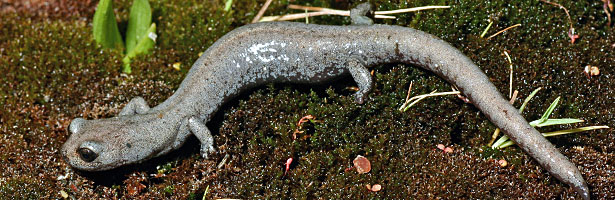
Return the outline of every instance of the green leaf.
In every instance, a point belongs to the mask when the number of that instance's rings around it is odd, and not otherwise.
[[[519,113],[522,113],[525,108],[527,104],[536,94],[540,89],[541,91],[541,87],[540,87],[536,89],[524,100],[524,101],[522,105],[519,110]]]
[[[149,50],[154,46],[156,37],[157,37],[156,32],[155,34],[156,28],[156,24],[152,23],[146,33],[146,37],[142,37],[138,42],[136,46],[129,52],[126,55],[123,59],[124,66],[123,68],[123,72],[128,74],[132,72],[131,71],[130,65],[131,59],[140,54],[146,54],[150,52]]]
[[[148,0],[134,0],[131,8],[130,13],[126,35],[126,52],[128,53],[132,51],[136,47],[138,42],[143,38],[147,37],[148,29],[151,23],[151,9]]]
[[[137,55],[144,54],[148,54],[150,49],[154,46],[155,42],[156,37],[157,39],[156,30],[156,24],[152,23],[146,32],[145,37],[140,38],[140,39],[137,44],[133,50],[127,53],[127,56],[131,58]]]
[[[513,141],[507,141],[501,144],[494,148],[502,149],[510,146],[511,146],[515,144]]]
[[[125,56],[122,60],[123,61],[123,65],[122,72],[126,74],[130,74],[132,71],[130,66],[131,60],[129,57]]]
[[[227,12],[230,10],[233,2],[233,0],[226,0],[224,11]]]
[[[530,123],[531,126],[536,127],[540,127],[556,125],[569,124],[575,123],[584,122],[583,120],[571,118],[566,118],[562,119],[548,119],[545,121],[539,124],[540,120],[535,120],[531,122]]]
[[[494,149],[499,148],[504,148],[502,147],[505,143],[506,142],[511,142],[509,141],[508,141],[509,137],[505,135],[501,137],[490,147]]]
[[[105,48],[123,48],[123,43],[118,27],[113,10],[112,0],[101,0],[98,5],[93,19],[93,32],[94,40]]]
[[[592,130],[610,128],[607,126],[587,126],[589,127],[584,127],[572,129],[556,131],[552,132],[544,133],[541,134],[545,137],[549,137],[554,136],[567,134],[580,132]],[[512,141],[508,141],[506,142],[501,144],[495,147],[496,148],[503,148],[514,145],[515,143]]]
[[[544,123],[552,113],[555,108],[556,108],[558,103],[559,103],[560,97],[557,97],[551,104],[543,114],[541,118],[537,121],[539,121],[538,124]]]
[[[486,28],[481,34],[480,37],[483,38],[484,36],[490,28],[492,26],[493,22],[490,22]]]
[[[565,130],[555,131],[553,132],[543,133],[543,136],[547,137],[561,135],[572,133],[587,131],[592,130],[598,129],[602,129],[609,128],[608,126],[586,126],[588,127],[584,127],[578,128]]]

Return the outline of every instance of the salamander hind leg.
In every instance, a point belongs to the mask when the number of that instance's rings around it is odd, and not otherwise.
[[[212,135],[210,131],[206,126],[204,122],[198,118],[193,116],[188,119],[188,126],[190,130],[199,140],[201,144],[201,147],[200,152],[203,157],[203,158],[207,159],[209,154],[209,153],[213,153],[215,152],[215,148],[213,146],[214,143]]]
[[[358,59],[351,59],[347,64],[350,73],[360,89],[354,94],[355,102],[359,104],[363,104],[369,93],[373,87],[373,78],[371,74],[364,63]]]
[[[145,100],[141,97],[135,97],[128,103],[126,105],[121,111],[118,116],[132,115],[137,114],[143,114],[147,112],[150,108]]]
[[[373,16],[372,5],[369,3],[363,3],[361,4],[360,4],[356,7],[350,10],[350,14],[351,20],[353,25],[373,25],[373,20],[369,17]]]

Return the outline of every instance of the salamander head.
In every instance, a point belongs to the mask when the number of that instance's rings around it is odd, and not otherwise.
[[[152,141],[149,132],[142,123],[137,123],[129,117],[106,118],[108,119],[86,120],[82,118],[77,118],[72,121],[69,127],[71,135],[62,148],[61,152],[67,163],[76,169],[87,171],[102,171],[111,169],[128,164],[137,163],[148,158],[153,157],[157,152],[151,147],[157,141]]]

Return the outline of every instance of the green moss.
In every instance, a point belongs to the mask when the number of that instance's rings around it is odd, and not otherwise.
[[[170,186],[166,186],[163,190],[165,194],[166,193],[168,195],[173,195],[173,193],[175,189],[176,188],[172,185],[168,185]]]
[[[30,179],[25,177],[16,177],[0,180],[0,199],[39,199],[46,195],[47,192],[45,192],[44,187]]]

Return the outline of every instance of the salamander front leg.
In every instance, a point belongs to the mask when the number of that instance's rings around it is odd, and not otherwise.
[[[359,104],[363,104],[369,93],[373,87],[373,79],[370,72],[367,68],[364,63],[357,59],[351,59],[347,64],[350,72],[353,78],[359,87],[359,91],[353,95],[355,99],[355,102]]]
[[[150,108],[145,100],[141,97],[135,97],[123,108],[119,114],[119,116],[131,115],[138,114],[143,114],[147,112]]]
[[[214,147],[213,146],[213,138],[210,131],[206,126],[204,122],[196,117],[195,118],[194,116],[189,118],[188,122],[188,126],[190,130],[199,140],[201,144],[201,148],[200,152],[203,157],[203,158],[207,159],[209,153],[214,153],[215,151]]]

